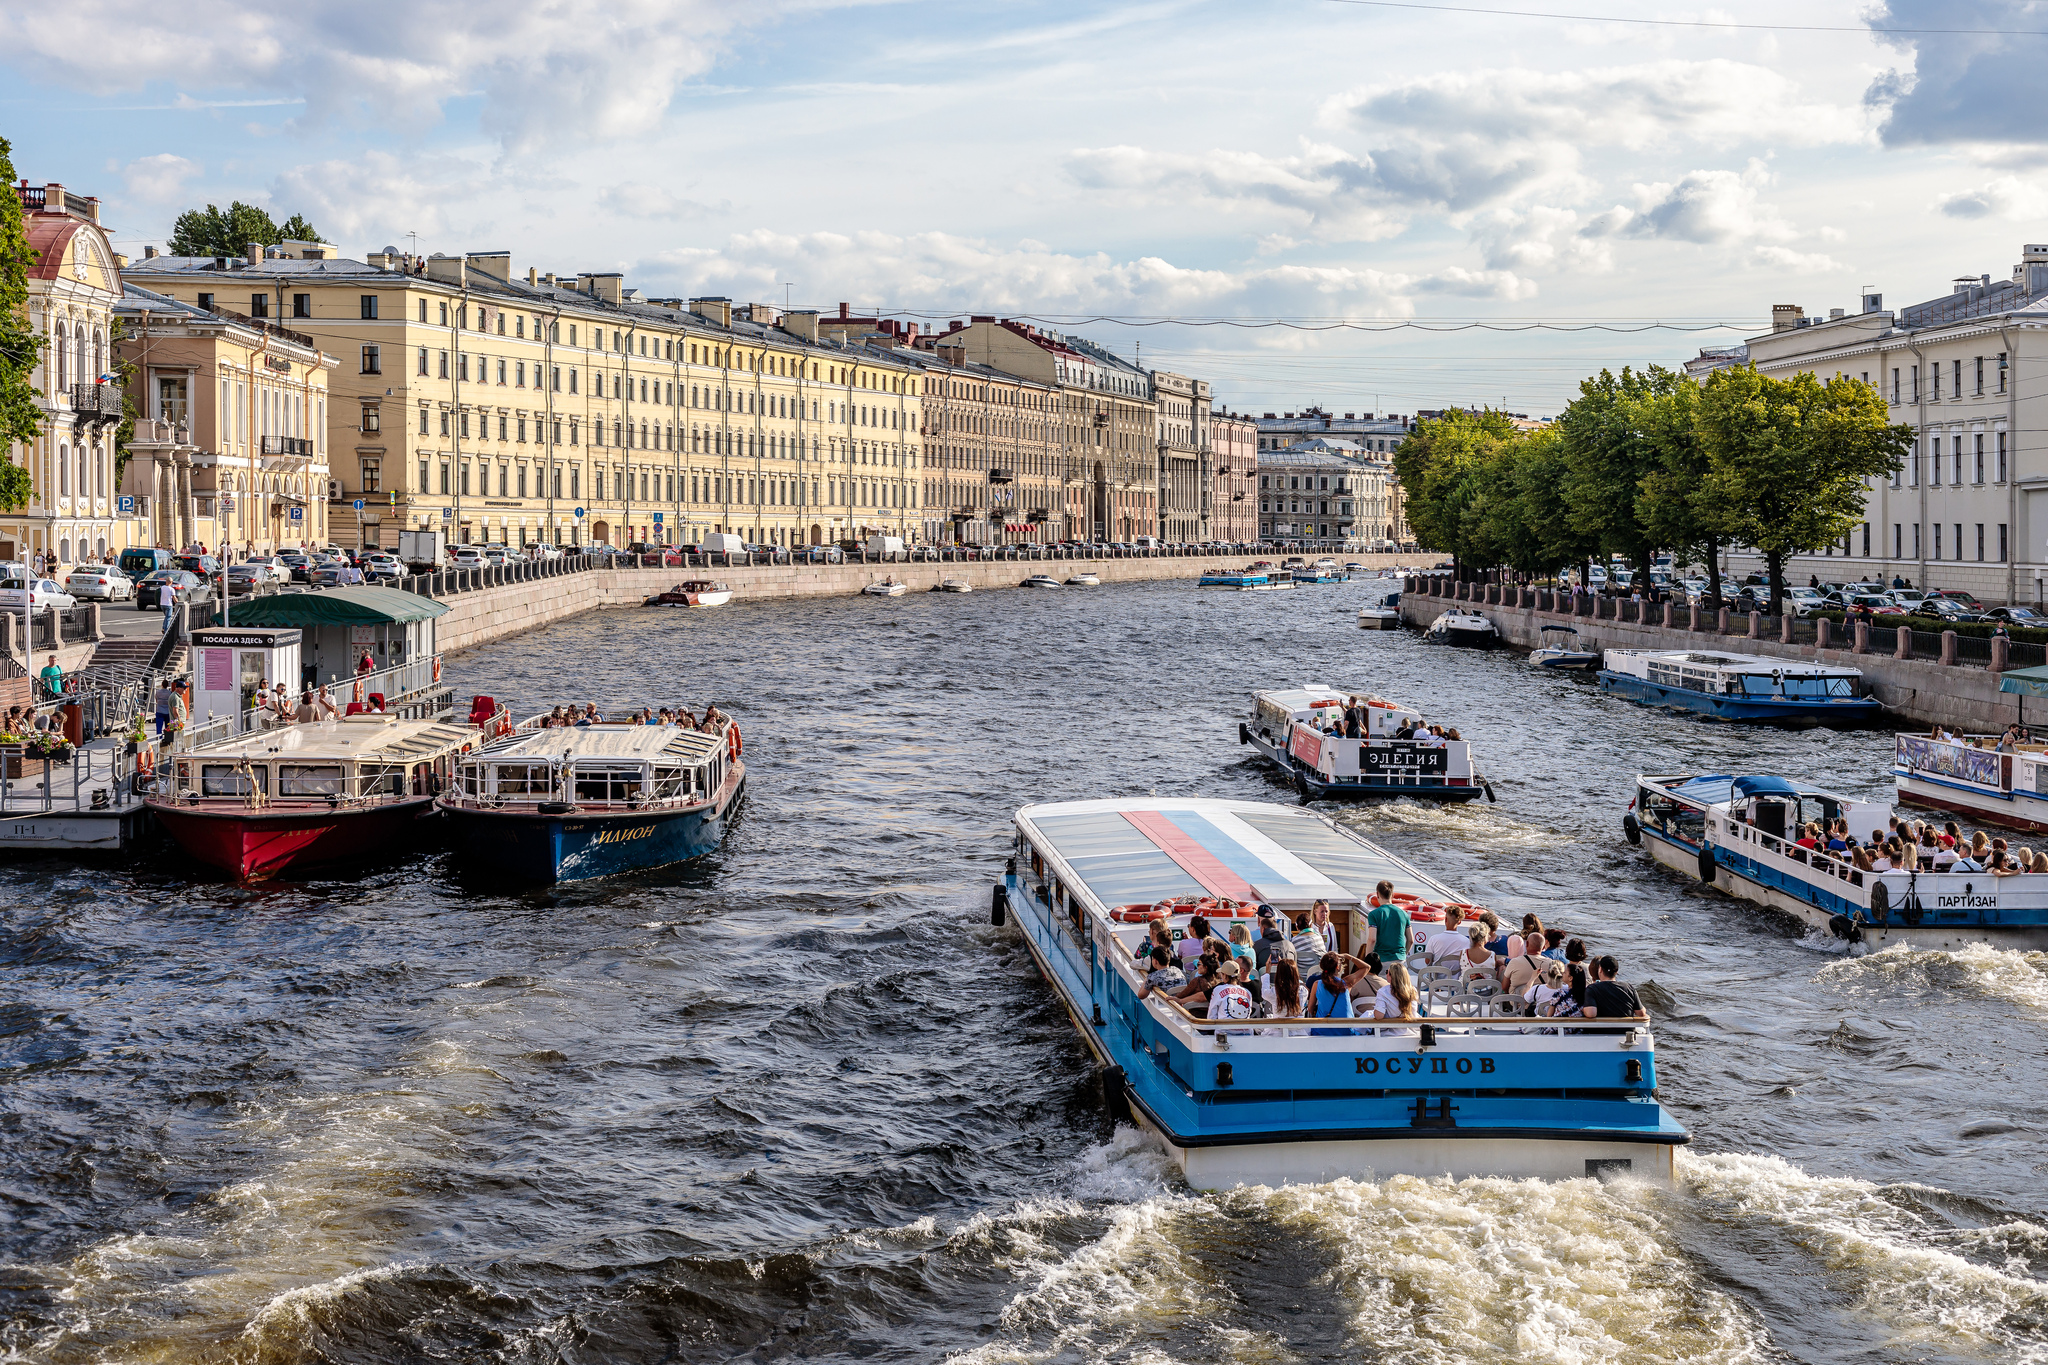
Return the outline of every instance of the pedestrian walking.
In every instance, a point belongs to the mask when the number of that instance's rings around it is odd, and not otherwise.
[[[172,629],[176,615],[176,584],[167,581],[159,585],[159,599],[163,617],[163,631],[167,633]]]

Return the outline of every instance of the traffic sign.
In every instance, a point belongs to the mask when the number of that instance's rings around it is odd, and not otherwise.
[[[581,518],[585,516],[585,509],[579,506],[574,509],[574,517]]]
[[[662,525],[664,518],[662,512],[656,512],[652,514],[653,523],[656,525]]]
[[[131,495],[121,495],[118,499],[118,507],[120,512],[124,514],[133,514],[135,510],[135,497]]]
[[[365,501],[359,498],[353,501],[353,509],[359,512],[365,509]],[[299,509],[293,509],[295,512]]]
[[[304,508],[293,506],[288,511],[288,520],[294,522],[300,522],[304,520]]]
[[[452,521],[454,518],[454,512],[452,507],[443,507],[441,516],[443,521]]]

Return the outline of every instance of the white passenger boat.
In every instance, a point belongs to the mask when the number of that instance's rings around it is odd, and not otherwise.
[[[1425,632],[1425,638],[1429,642],[1480,648],[1491,648],[1500,642],[1500,632],[1486,616],[1468,609],[1454,608],[1445,612],[1434,620]]]
[[[971,584],[967,580],[958,578],[945,578],[933,590],[938,592],[956,594],[967,594],[972,592]]]
[[[1578,1178],[1612,1172],[1666,1181],[1686,1132],[1657,1102],[1654,1036],[1648,1019],[1527,1020],[1473,997],[1453,997],[1422,1020],[1393,1024],[1265,1018],[1210,1021],[1157,993],[1143,997],[1134,958],[1156,916],[1182,937],[1196,911],[1222,924],[1262,903],[1291,916],[1327,900],[1344,949],[1362,948],[1365,901],[1382,878],[1402,894],[1444,903],[1465,898],[1392,855],[1315,812],[1242,801],[1122,799],[1028,805],[1016,814],[1015,858],[991,905],[998,925],[1013,916],[1035,962],[1101,1067],[1111,1111],[1156,1137],[1197,1189],[1412,1176]]]
[[[869,595],[885,597],[895,597],[903,595],[908,591],[907,585],[890,579],[885,579],[865,585],[861,591],[863,595]]]
[[[1982,824],[2031,833],[2048,832],[2048,746],[2026,737],[2009,751],[1999,752],[2000,736],[1896,735],[1893,774],[1899,804],[1957,813]]]
[[[1098,575],[1092,572],[1084,572],[1069,577],[1066,581],[1066,586],[1081,586],[1086,587],[1101,586],[1101,581]]]
[[[1867,725],[1882,718],[1882,703],[1864,695],[1861,671],[1850,666],[1809,663],[1795,659],[1704,650],[1608,649],[1599,676],[1600,689],[1631,699],[1729,720],[1795,722],[1841,726]]]
[[[1244,569],[1215,568],[1204,570],[1197,582],[1200,588],[1221,588],[1239,591],[1269,591],[1293,589],[1294,584],[1288,573],[1272,571],[1264,568],[1253,567]]]
[[[1770,907],[1861,948],[1898,944],[1951,950],[1979,943],[2029,950],[2048,948],[2048,873],[1999,876],[1983,872],[1865,872],[1841,856],[1798,847],[1799,830],[1808,822],[1845,818],[1859,843],[1889,828],[1892,806],[1848,797],[1774,775],[1708,775],[1639,776],[1635,798],[1622,820],[1626,838],[1645,847],[1657,862],[1753,903]]]
[[[1282,771],[1303,802],[1316,799],[1408,798],[1452,802],[1494,797],[1489,784],[1477,773],[1469,740],[1395,739],[1396,732],[1422,723],[1421,714],[1383,699],[1365,689],[1338,689],[1306,682],[1301,687],[1255,692],[1250,717],[1239,725],[1239,743],[1250,745]],[[1367,739],[1345,739],[1326,728],[1342,721],[1344,708],[1354,701],[1365,709]]]
[[[731,601],[732,593],[728,585],[723,582],[697,580],[676,584],[670,589],[647,599],[645,605],[656,605],[690,607],[713,607],[725,605]]]
[[[1062,585],[1059,580],[1050,575],[1041,573],[1033,575],[1023,580],[1020,585],[1025,588],[1042,589],[1059,589]]]
[[[1541,627],[1543,644],[1530,652],[1527,660],[1530,664],[1554,670],[1596,670],[1602,665],[1602,655],[1598,650],[1579,648],[1576,628],[1559,624],[1548,624]]]

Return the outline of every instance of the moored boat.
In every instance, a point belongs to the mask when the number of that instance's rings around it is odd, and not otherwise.
[[[1196,1189],[1375,1179],[1396,1175],[1576,1178],[1613,1172],[1666,1181],[1686,1131],[1658,1104],[1653,1032],[1647,1018],[1530,1019],[1511,1012],[1520,1002],[1453,993],[1432,1004],[1429,1018],[1378,1024],[1362,1019],[1199,1018],[1147,984],[1133,964],[1155,918],[1181,939],[1194,916],[1246,915],[1260,903],[1292,916],[1326,900],[1344,952],[1363,952],[1366,899],[1383,878],[1401,895],[1444,903],[1464,899],[1400,859],[1314,812],[1243,801],[1127,799],[1043,803],[1018,810],[1013,868],[994,892],[994,919],[1014,919],[1035,962],[1101,1067],[1111,1109],[1156,1137]]]
[[[1706,775],[1639,776],[1635,797],[1623,818],[1624,834],[1662,864],[1742,899],[1777,910],[1849,943],[1853,950],[1896,944],[1950,950],[1978,943],[2028,950],[2048,948],[2048,874],[1995,875],[1984,871],[1864,870],[1851,854],[1799,847],[1800,832],[1808,823],[1844,820],[1860,844],[1889,831],[1890,804],[1863,801],[1774,775]]]
[[[1093,572],[1083,572],[1069,577],[1066,581],[1066,586],[1084,586],[1089,587],[1101,585],[1101,578]]]
[[[159,792],[144,799],[157,821],[190,855],[241,880],[260,880],[319,866],[365,860],[410,847],[462,754],[480,747],[499,722],[490,711],[482,727],[431,720],[403,720],[386,713],[359,714],[322,722],[304,722],[248,734],[180,754],[162,770]]]
[[[1357,613],[1358,625],[1362,629],[1388,631],[1401,629],[1402,621],[1399,611],[1395,607],[1387,605],[1362,609]]]
[[[1428,642],[1478,648],[1491,648],[1500,642],[1500,632],[1486,616],[1468,609],[1453,608],[1438,616],[1425,631],[1424,637]]]
[[[894,597],[904,595],[908,590],[907,585],[896,581],[891,578],[885,579],[867,584],[860,590],[863,595]]]
[[[1294,583],[1286,573],[1276,574],[1270,571],[1270,566],[1256,566],[1240,570],[1219,568],[1204,570],[1196,586],[1206,588],[1221,588],[1239,591],[1269,591],[1291,589]]]
[[[1489,784],[1478,774],[1469,741],[1414,734],[1423,725],[1420,714],[1361,689],[1343,690],[1306,682],[1302,686],[1254,693],[1252,714],[1238,726],[1240,743],[1250,745],[1282,771],[1301,799],[1409,798],[1453,802],[1494,797]],[[1341,728],[1347,706],[1363,713],[1364,738],[1346,738],[1332,730]]]
[[[2048,832],[2048,747],[2024,736],[2002,752],[2000,736],[1966,736],[1937,731],[1926,734],[1901,734],[1895,737],[1894,779],[1897,803],[1961,814],[1978,823],[2024,832]]]
[[[1037,589],[1057,589],[1062,586],[1059,580],[1047,574],[1040,573],[1030,576],[1020,582],[1021,587]]]
[[[946,578],[934,587],[933,591],[954,594],[967,594],[972,592],[972,586],[967,580],[958,578]]]
[[[1313,565],[1291,571],[1290,578],[1292,583],[1303,586],[1328,585],[1349,582],[1349,576],[1336,566],[1334,560],[1319,560]]]
[[[570,882],[663,866],[701,856],[718,847],[746,777],[737,726],[714,733],[668,725],[609,723],[548,728],[536,717],[459,763],[454,779],[438,799],[458,851],[492,875],[535,884]]]
[[[701,580],[693,580],[677,584],[665,592],[649,597],[644,604],[651,606],[712,607],[724,605],[731,600],[732,593],[727,583]]]
[[[1720,719],[1853,726],[1873,723],[1882,717],[1882,705],[1874,698],[1863,696],[1862,673],[1853,667],[1706,650],[1674,650],[1608,649],[1598,676],[1601,690],[1650,704],[1690,711]]]
[[[1576,627],[1558,624],[1546,624],[1541,629],[1542,646],[1529,652],[1527,660],[1530,664],[1557,671],[1598,669],[1603,662],[1599,650],[1579,648]]]

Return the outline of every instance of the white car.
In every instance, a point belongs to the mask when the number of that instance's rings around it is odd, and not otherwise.
[[[261,580],[284,585],[292,581],[292,572],[290,566],[272,557],[262,556],[255,556],[231,567],[238,570],[249,569],[261,570]]]
[[[449,553],[448,562],[451,567],[467,569],[485,567],[486,561],[483,550],[473,545],[462,545],[453,548]]]
[[[77,605],[76,599],[57,582],[51,579],[9,578],[0,581],[0,609],[21,609],[25,605],[36,611],[50,608],[69,609]]]
[[[76,569],[64,579],[64,590],[76,598],[107,601],[132,599],[134,592],[134,583],[117,569],[96,566]]]
[[[394,556],[387,554],[377,554],[364,557],[361,568],[366,579],[379,580],[399,579],[406,577],[409,572],[406,566]]]
[[[1822,593],[1812,587],[1794,587],[1788,589],[1784,606],[1797,617],[1803,619],[1810,615],[1813,611],[1826,609],[1827,604]]]

